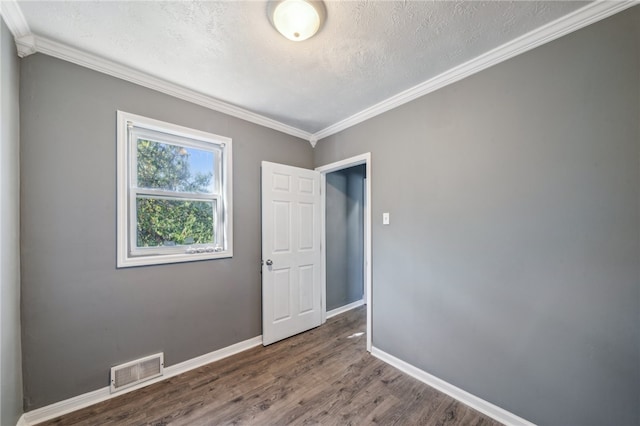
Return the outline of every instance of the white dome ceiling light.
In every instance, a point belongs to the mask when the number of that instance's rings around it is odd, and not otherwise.
[[[302,41],[314,36],[324,23],[326,16],[326,10],[322,1],[306,0],[271,0],[268,2],[267,13],[271,24],[286,38],[293,41]]]

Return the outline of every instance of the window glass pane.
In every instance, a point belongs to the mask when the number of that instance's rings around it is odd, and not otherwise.
[[[150,247],[201,244],[212,244],[214,240],[214,221],[215,201],[173,200],[161,198],[143,197],[137,197],[137,247]]]
[[[185,146],[181,146],[158,142],[146,139],[137,138],[137,188],[145,188],[179,192],[206,193],[216,193],[214,174],[216,165],[214,152]]]

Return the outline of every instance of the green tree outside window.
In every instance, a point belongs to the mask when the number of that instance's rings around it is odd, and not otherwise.
[[[216,210],[215,201],[172,199],[153,196],[138,196],[136,201],[137,207],[137,247],[150,247],[212,243],[214,239],[214,214]],[[141,139],[137,140],[137,188],[154,189],[175,192],[200,194],[211,192],[213,172],[192,172],[190,160],[191,151],[185,147]],[[213,168],[213,158],[210,166]]]

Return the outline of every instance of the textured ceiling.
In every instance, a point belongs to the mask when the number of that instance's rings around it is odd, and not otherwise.
[[[265,1],[64,1],[20,1],[19,5],[33,33],[106,58],[312,133],[318,131],[545,24],[584,6],[584,2],[562,1],[541,2],[537,1],[326,1],[327,20],[320,32],[308,41],[295,43],[284,38],[271,27],[267,18]]]

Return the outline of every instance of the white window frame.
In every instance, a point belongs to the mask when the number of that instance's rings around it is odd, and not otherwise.
[[[232,175],[232,138],[225,137],[145,117],[117,110],[117,268],[193,261],[233,257]],[[156,190],[139,189],[136,184],[137,176],[137,146],[132,141],[132,135],[143,135],[146,133],[158,140],[176,145],[218,152],[216,169],[221,171],[215,183],[218,187],[214,194],[198,194]],[[167,199],[212,201],[216,203],[214,229],[216,240],[214,244],[196,244],[189,246],[168,246],[139,248],[136,243],[137,233],[136,200],[138,195],[151,195]],[[158,132],[162,134],[159,139]]]

